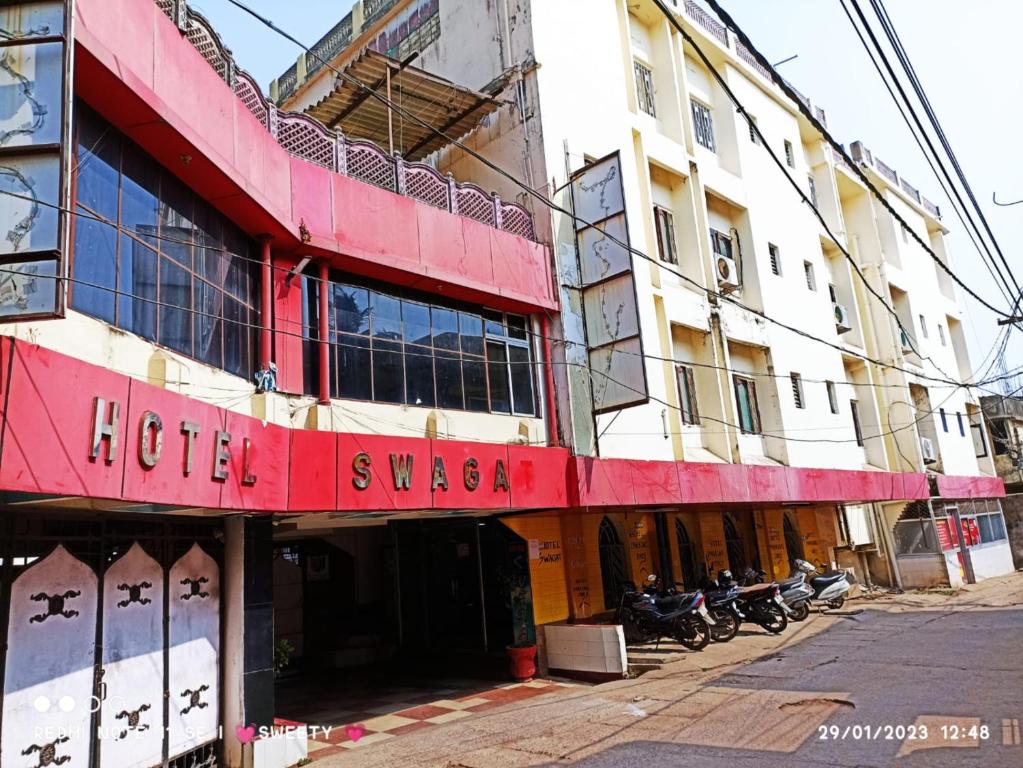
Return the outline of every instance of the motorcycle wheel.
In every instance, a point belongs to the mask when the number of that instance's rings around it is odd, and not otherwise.
[[[757,623],[766,630],[774,634],[781,633],[787,627],[788,621],[787,616],[783,609],[776,604],[770,603],[761,608],[757,619]]]
[[[711,635],[711,640],[715,642],[727,642],[733,638],[737,633],[739,629],[739,624],[738,620],[732,612],[728,610],[720,608],[710,609],[710,613],[716,624],[710,627]]]
[[[625,609],[620,617],[620,622],[623,628],[623,633],[627,644],[640,644],[648,641],[637,617],[634,611]]]
[[[692,650],[702,650],[711,641],[711,627],[702,617],[696,616],[695,617],[680,619],[675,622],[675,639],[684,646]]]
[[[789,615],[789,619],[796,622],[801,622],[807,619],[810,613],[809,601],[803,601],[791,607],[791,614]]]
[[[845,598],[844,595],[828,601],[827,605],[829,608],[837,610],[842,608],[845,602]]]

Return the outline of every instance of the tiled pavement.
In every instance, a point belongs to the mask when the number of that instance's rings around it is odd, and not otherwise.
[[[365,747],[379,742],[467,717],[515,702],[562,690],[575,684],[536,679],[527,683],[507,684],[481,690],[477,686],[471,694],[459,697],[422,701],[422,691],[413,689],[389,691],[383,695],[366,699],[365,707],[323,712],[321,721],[310,717],[307,725],[334,725],[329,733],[320,732],[309,738],[309,756],[312,761],[350,749]],[[434,690],[431,695],[452,696],[459,691]],[[362,736],[357,729],[347,726],[361,726]]]

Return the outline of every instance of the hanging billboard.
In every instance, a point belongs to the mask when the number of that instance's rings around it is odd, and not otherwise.
[[[620,156],[617,152],[589,164],[572,174],[571,187],[573,210],[577,218],[575,228],[578,276],[586,337],[587,357],[593,396],[593,411],[598,414],[644,403],[649,400],[640,330],[638,306],[622,180]]]
[[[70,28],[72,15],[71,0],[43,0],[0,4],[0,322],[63,316],[68,224],[71,80],[70,75],[72,51]]]

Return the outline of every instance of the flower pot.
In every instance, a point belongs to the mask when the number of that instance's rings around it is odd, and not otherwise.
[[[508,646],[506,649],[510,659],[510,671],[513,678],[518,682],[527,682],[531,680],[535,674],[536,670],[535,661],[536,649],[536,645],[525,645],[521,646]]]

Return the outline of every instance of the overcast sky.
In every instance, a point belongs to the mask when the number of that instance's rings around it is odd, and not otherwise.
[[[1003,201],[1023,198],[1023,176],[1016,142],[1023,120],[1023,66],[1018,31],[1023,28],[1023,3],[1012,0],[887,0],[888,11],[965,173],[1018,280],[1023,284],[1023,205],[1005,208],[991,204],[992,191]],[[953,267],[966,284],[998,308],[1006,305],[963,229],[846,19],[838,0],[719,0],[772,62],[799,54],[779,70],[793,85],[826,111],[830,131],[845,144],[859,139],[940,207],[949,230]],[[293,63],[299,50],[224,0],[203,0],[191,4],[210,18],[243,69],[249,70],[263,87]],[[282,3],[278,0],[248,0],[249,5],[310,46],[349,11],[350,0],[303,0],[299,3]],[[967,334],[975,367],[985,356],[997,335],[996,316],[971,300],[965,298]],[[1011,344],[1006,364],[1023,365],[1023,342]]]

